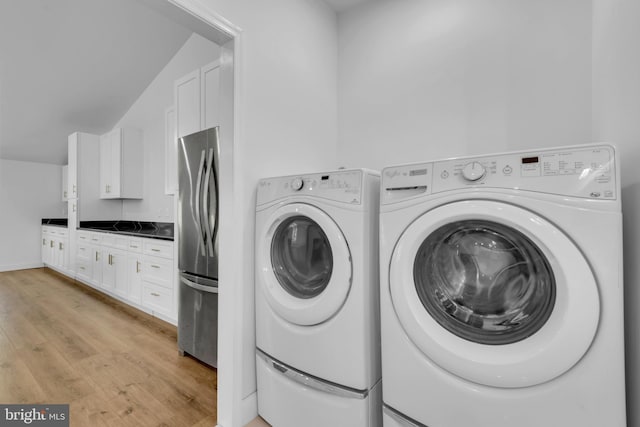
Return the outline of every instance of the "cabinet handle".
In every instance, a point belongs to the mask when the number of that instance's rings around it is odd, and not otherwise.
[[[96,262],[99,261],[99,257],[98,256],[99,254],[97,250],[95,253],[95,260]]]
[[[109,259],[108,261],[109,265],[113,265],[113,258],[111,254],[109,254]]]
[[[136,261],[136,273],[139,273],[140,271],[140,262],[138,261]]]
[[[82,266],[78,267],[82,270],[85,270],[85,267]]]
[[[134,245],[130,245],[131,248],[138,248],[138,246]]]
[[[43,243],[43,246],[46,246],[46,239],[42,239]]]
[[[161,267],[157,265],[151,265],[151,267],[158,269]]]
[[[151,295],[154,296],[159,297],[160,295],[160,294],[152,292],[151,291]]]
[[[155,252],[161,252],[161,250],[160,249],[152,248],[151,250]]]
[[[67,191],[64,191],[63,195],[64,193],[64,198],[67,198]]]
[[[73,190],[73,194],[76,194],[77,189],[76,191],[76,186],[74,183],[72,190]]]
[[[76,212],[76,205],[74,202],[72,212]]]
[[[64,249],[63,247],[63,243],[61,242],[59,242],[59,250],[63,250]]]
[[[53,248],[54,246],[54,242],[52,241],[50,241],[50,247]]]

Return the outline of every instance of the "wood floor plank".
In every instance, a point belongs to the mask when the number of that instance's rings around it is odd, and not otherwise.
[[[14,348],[17,350],[30,347],[34,345],[45,343],[47,340],[27,318],[23,313],[12,313],[9,317],[5,317],[2,326],[4,332],[11,342]]]
[[[71,426],[108,426],[121,427],[168,426],[216,426],[217,371],[189,357],[179,357],[176,342],[177,336],[175,327],[129,307],[111,298],[47,269],[34,269],[0,273],[0,403],[70,403]]]
[[[40,386],[45,392],[47,396],[53,399],[52,403],[67,403],[83,396],[89,394],[93,391],[92,387],[77,370],[73,368],[51,343],[46,343],[42,344],[36,344],[28,348],[23,348],[17,352],[20,358],[24,361],[35,378],[37,379]]]
[[[28,404],[45,403],[47,396],[24,362],[16,355],[10,359],[6,359],[0,362],[0,401],[4,404]]]

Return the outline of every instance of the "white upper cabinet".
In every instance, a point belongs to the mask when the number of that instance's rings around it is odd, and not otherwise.
[[[211,128],[219,125],[219,110],[220,104],[219,100],[220,88],[220,65],[219,61],[215,61],[200,69],[201,95],[201,130]]]
[[[177,191],[177,148],[176,121],[175,106],[165,109],[165,194],[175,194]]]
[[[176,133],[178,138],[194,133],[201,130],[201,112],[200,114],[201,103],[200,70],[195,70],[175,82],[175,93],[174,97],[176,108]]]
[[[76,199],[78,196],[78,189],[77,185],[78,177],[78,151],[80,148],[78,145],[78,139],[88,139],[96,138],[98,137],[87,134],[76,133],[71,134],[68,138],[68,149],[67,182],[67,199]]]
[[[176,112],[176,133],[178,138],[219,125],[219,81],[220,61],[215,61],[203,67],[188,74],[175,82],[175,89],[174,96]]]
[[[126,128],[116,128],[100,137],[100,199],[142,199],[143,193],[143,139],[141,130]]]
[[[62,200],[63,202],[67,202],[69,198],[68,193],[68,165],[64,165],[63,167],[62,165]]]
[[[165,112],[165,194],[177,194],[177,139],[190,134],[219,125],[220,93],[220,61],[217,60],[186,75],[174,82],[174,106],[168,108]]]

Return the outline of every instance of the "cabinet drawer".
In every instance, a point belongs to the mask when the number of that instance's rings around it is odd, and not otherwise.
[[[92,273],[92,265],[90,261],[90,260],[81,259],[77,259],[76,262],[76,268],[78,276],[79,276],[87,281],[90,281]]]
[[[110,234],[106,234],[108,235],[103,236],[101,242],[103,246],[106,246],[121,249],[127,249],[129,242],[129,238],[121,236]]]
[[[158,311],[168,316],[172,316],[173,298],[173,291],[156,285],[145,280],[142,280],[142,305],[154,311]]]
[[[129,252],[136,253],[142,253],[143,247],[142,239],[136,238],[129,238],[128,241],[127,249]]]
[[[168,242],[157,240],[145,239],[143,242],[143,254],[167,258],[173,258],[173,242]]]
[[[77,258],[85,260],[90,261],[92,252],[91,247],[87,244],[89,243],[82,242],[78,242],[77,251]]]
[[[102,240],[102,234],[100,233],[95,233],[91,232],[90,234],[89,232],[89,239],[92,244],[100,244]]]
[[[173,288],[173,261],[162,258],[149,256],[145,256],[142,260],[142,269],[143,279],[164,287],[169,289]]]

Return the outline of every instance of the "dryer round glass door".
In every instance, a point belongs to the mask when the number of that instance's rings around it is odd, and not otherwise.
[[[280,223],[272,236],[271,255],[272,267],[278,281],[283,288],[294,297],[304,299],[316,297],[325,290],[330,280],[333,269],[333,257],[330,243],[323,229],[314,221],[306,216],[299,215],[289,217]]]
[[[344,305],[350,288],[352,271],[350,253],[343,234],[335,222],[323,211],[311,205],[300,203],[294,203],[277,208],[267,221],[268,226],[262,236],[258,236],[256,259],[258,266],[258,273],[263,277],[258,282],[263,293],[270,306],[279,316],[292,323],[300,325],[316,325],[329,319]]]
[[[549,381],[570,369],[587,351],[593,339],[599,320],[599,298],[595,277],[581,252],[563,232],[542,217],[528,210],[497,201],[470,200],[446,204],[428,211],[414,221],[399,238],[391,258],[389,284],[394,309],[406,333],[425,356],[449,372],[476,383],[498,387],[525,387]]]
[[[427,311],[441,326],[458,336],[480,344],[511,344],[527,338],[542,328],[550,316],[555,303],[556,284],[551,266],[540,248],[522,233],[515,229],[495,222],[483,220],[461,220],[443,225],[428,236],[419,247],[414,262],[414,281],[419,298]]]

